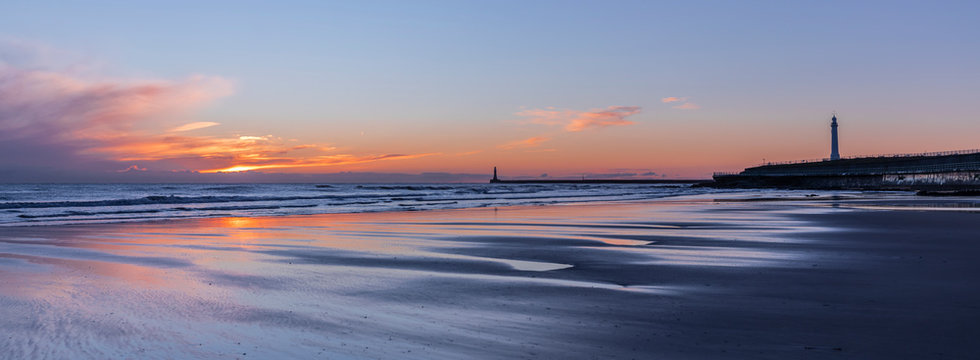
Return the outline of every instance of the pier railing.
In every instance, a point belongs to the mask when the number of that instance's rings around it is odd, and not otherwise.
[[[963,172],[967,171],[980,173],[980,151],[973,150],[912,154],[904,154],[896,156],[865,157],[844,159],[837,161],[796,162],[777,164],[769,164],[762,166],[748,168],[738,173],[730,172],[716,172],[714,177],[725,176],[838,176],[883,175],[888,174],[895,175],[950,172]]]
[[[957,155],[962,155],[980,153],[980,149],[970,149],[966,150],[961,150],[934,152],[913,153],[901,154],[882,154],[864,155],[841,157],[840,160],[874,158],[899,158],[922,157]],[[823,158],[821,159],[811,159],[775,162],[765,162],[760,164],[759,166],[775,165],[786,165],[810,163],[830,161],[830,158]]]
[[[980,171],[980,161],[973,162],[965,162],[946,164],[897,166],[865,166],[799,169],[747,171],[737,174],[741,175],[790,176],[805,176],[824,175],[829,176],[852,175],[874,175],[893,174],[898,175],[907,174],[930,173],[952,172],[963,171]]]

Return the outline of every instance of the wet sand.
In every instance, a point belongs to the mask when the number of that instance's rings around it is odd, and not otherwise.
[[[980,216],[974,199],[950,199],[958,211],[937,211],[933,203],[946,201],[900,197],[886,200],[817,197],[798,200],[720,201],[704,196],[648,202],[390,213],[323,215],[261,218],[218,218],[161,222],[10,228],[0,229],[0,351],[4,358],[606,358],[618,359],[789,358],[967,358],[975,356],[975,339],[980,333]]]

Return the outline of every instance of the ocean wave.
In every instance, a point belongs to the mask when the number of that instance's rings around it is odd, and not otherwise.
[[[288,208],[310,208],[320,206],[316,204],[305,204],[303,205],[271,205],[263,206],[265,205],[245,206],[226,206],[204,207],[176,207],[175,210],[182,211],[224,211],[247,210],[272,210]]]
[[[158,216],[117,216],[75,219],[75,218],[68,219],[50,218],[24,219],[22,223],[16,224],[0,224],[0,226],[21,226],[54,225],[77,224],[107,223],[128,222],[135,222],[161,220],[189,219],[196,218],[202,218],[202,216],[196,215],[179,215],[170,214]],[[234,216],[233,214],[227,213],[213,213],[206,217],[215,217]]]
[[[185,218],[228,216],[264,216],[298,214],[404,211],[511,206],[652,199],[676,195],[702,193],[703,189],[669,187],[575,184],[540,185],[440,184],[349,184],[328,185],[304,184],[220,184],[154,185],[136,184],[78,185],[0,185],[0,195],[12,199],[0,202],[0,226],[37,225]]]
[[[430,197],[402,198],[396,199],[403,201],[411,200],[421,202],[448,201],[470,201],[493,200],[513,201],[522,200],[555,199],[569,199],[592,198],[605,198],[612,197],[633,196],[638,197],[640,196],[652,198],[657,197],[664,194],[657,194],[658,196],[631,193],[607,193],[603,194],[583,194],[573,195],[569,194],[557,195],[523,196],[497,197],[490,196],[472,197]]]
[[[288,196],[284,197],[268,196],[180,196],[171,195],[167,196],[159,195],[148,196],[141,198],[80,201],[23,202],[12,202],[0,203],[0,209],[43,208],[78,207],[102,207],[119,206],[188,204],[203,203],[254,202],[265,201],[325,200],[337,199],[372,198],[388,197],[393,195],[385,194],[352,194],[349,195]]]
[[[331,206],[336,206],[357,205],[366,205],[377,204],[383,202],[388,203],[392,201],[384,200],[386,201],[356,201],[348,202],[332,203],[326,204],[324,205]]]
[[[151,213],[159,213],[161,210],[133,210],[131,211],[104,211],[102,212],[70,211],[54,214],[45,214],[35,215],[25,214],[17,215],[17,217],[27,219],[53,218],[77,216],[89,216],[112,215],[132,214]]]
[[[252,185],[224,185],[226,186],[221,186],[207,187],[200,190],[207,191],[220,191],[224,192],[231,191],[240,191],[252,189]]]
[[[35,215],[29,214],[25,214],[17,215],[17,217],[25,219],[62,218],[67,217],[77,217],[81,216],[92,217],[107,215],[124,215],[147,214],[156,214],[171,211],[200,211],[204,212],[215,211],[258,210],[272,210],[288,208],[309,208],[319,206],[316,204],[305,204],[303,205],[282,205],[260,206],[229,206],[207,207],[194,208],[186,207],[178,207],[170,209],[125,210],[115,211],[69,211],[51,214],[39,214]]]
[[[400,190],[415,191],[438,190],[451,190],[456,188],[452,186],[422,185],[399,185],[395,186],[379,185],[368,186],[360,185],[356,187],[360,189],[379,190]]]

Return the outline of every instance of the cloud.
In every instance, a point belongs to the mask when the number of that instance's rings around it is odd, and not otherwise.
[[[687,97],[665,97],[661,99],[661,103],[668,103],[683,102],[683,104],[672,106],[672,108],[676,109],[689,110],[693,110],[700,109],[700,106],[692,102],[689,102]]]
[[[231,82],[220,77],[194,76],[181,81],[152,81],[138,82],[113,80],[89,81],[54,72],[21,69],[0,63],[0,124],[0,129],[9,136],[17,137],[28,136],[45,130],[47,137],[69,140],[83,138],[105,138],[134,129],[139,125],[150,125],[160,118],[184,112],[231,93],[232,87]]]
[[[110,171],[122,166],[114,156],[99,154],[94,150],[117,142],[128,137],[137,140],[144,140],[147,136],[136,136],[166,125],[179,115],[232,92],[231,82],[220,77],[194,76],[178,81],[147,80],[141,81],[104,79],[96,80],[85,79],[63,72],[17,67],[0,61],[0,141],[8,145],[17,144],[20,156],[0,158],[0,166],[21,162],[28,168],[51,167],[68,169],[77,168]]]
[[[234,166],[200,171],[202,173],[235,172],[269,169],[296,168],[324,167],[333,166],[359,164],[387,160],[401,160],[412,159],[436,155],[442,155],[438,153],[427,153],[425,154],[393,154],[360,156],[356,156],[347,154],[333,155],[326,155],[309,158],[264,158],[255,160],[245,159],[240,159]]]
[[[196,130],[214,126],[220,125],[220,123],[214,122],[193,122],[171,129],[170,132],[180,132]]]
[[[527,148],[540,146],[544,142],[545,142],[551,139],[547,137],[540,136],[536,137],[533,137],[521,140],[514,141],[504,144],[498,146],[498,148],[503,149]]]
[[[142,168],[136,165],[131,165],[131,166],[125,169],[115,171],[121,173],[137,171],[144,171],[148,170],[146,168]]]
[[[531,123],[550,125],[558,125],[563,126],[566,131],[573,132],[577,132],[590,129],[598,129],[613,126],[618,126],[634,124],[634,122],[625,119],[640,112],[642,108],[635,106],[611,106],[604,109],[593,109],[589,111],[559,110],[549,108],[545,109],[535,109],[518,112],[517,115],[524,117],[529,118]]]
[[[82,76],[71,70],[48,69],[46,64],[27,64],[33,56],[7,56],[24,48],[7,49],[0,44],[0,91],[0,151],[18,156],[0,156],[0,168],[6,174],[34,173],[72,179],[81,174],[129,172],[206,171],[235,169],[310,168],[414,158],[434,154],[336,154],[333,147],[320,144],[300,145],[273,135],[195,136],[190,131],[218,125],[209,121],[190,122],[186,120],[194,111],[234,92],[233,81],[217,76],[195,75],[178,80],[128,79]],[[17,175],[22,179],[38,178]]]
[[[690,110],[695,110],[700,109],[700,106],[694,103],[690,102],[684,102],[686,103],[679,105],[671,107],[675,109]]]

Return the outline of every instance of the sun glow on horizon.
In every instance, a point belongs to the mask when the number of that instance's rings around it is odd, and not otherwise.
[[[262,165],[256,166],[240,165],[219,169],[207,170],[199,171],[202,173],[222,173],[243,172],[262,169],[270,168],[274,168],[285,167],[278,165]]]

